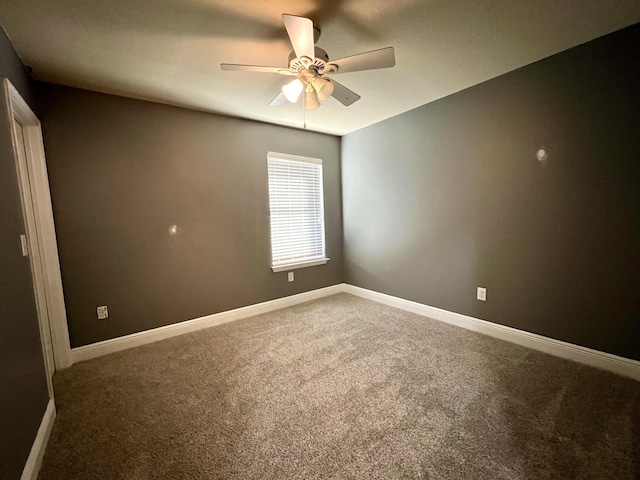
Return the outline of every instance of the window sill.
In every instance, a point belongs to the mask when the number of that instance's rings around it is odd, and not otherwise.
[[[272,266],[271,268],[274,273],[302,268],[320,265],[326,264],[330,259],[328,258],[318,259],[309,261],[299,262],[284,265]]]

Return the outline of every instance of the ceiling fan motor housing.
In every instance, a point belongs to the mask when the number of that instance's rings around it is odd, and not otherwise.
[[[322,74],[334,72],[333,65],[329,64],[329,57],[326,51],[316,46],[314,47],[315,53],[315,59],[301,58],[296,57],[295,51],[292,51],[289,56],[289,68],[294,73],[298,73],[305,69],[312,69]]]

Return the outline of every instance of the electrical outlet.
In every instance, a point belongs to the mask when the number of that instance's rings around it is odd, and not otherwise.
[[[97,316],[99,320],[103,320],[108,318],[108,311],[107,306],[101,306],[97,307]]]
[[[294,272],[288,272],[288,282],[293,282],[294,280]]]
[[[484,301],[486,301],[487,293],[487,289],[482,287],[477,287],[477,300]]]

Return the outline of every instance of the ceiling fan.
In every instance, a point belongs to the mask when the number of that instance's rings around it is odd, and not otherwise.
[[[286,14],[281,15],[287,32],[294,49],[289,56],[289,67],[275,67],[221,63],[221,70],[272,73],[297,77],[282,87],[282,92],[271,101],[269,106],[282,106],[288,101],[296,103],[302,94],[304,108],[308,110],[318,108],[321,100],[325,100],[331,96],[346,106],[350,106],[362,97],[326,75],[393,67],[395,63],[394,47],[388,47],[330,61],[327,51],[315,46],[320,31],[314,28],[313,22],[307,18]]]

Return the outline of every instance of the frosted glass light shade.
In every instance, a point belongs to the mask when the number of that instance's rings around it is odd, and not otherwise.
[[[313,86],[317,92],[319,99],[324,101],[332,95],[334,90],[334,86],[332,82],[324,78],[316,78],[313,82]]]
[[[298,79],[296,79],[291,82],[287,84],[282,87],[282,92],[285,96],[291,103],[296,103],[300,95],[303,90],[303,83]]]
[[[316,109],[316,108],[320,107],[320,103],[318,99],[317,95],[313,88],[311,88],[310,91],[306,91],[305,94],[304,105],[305,109],[310,110]]]

